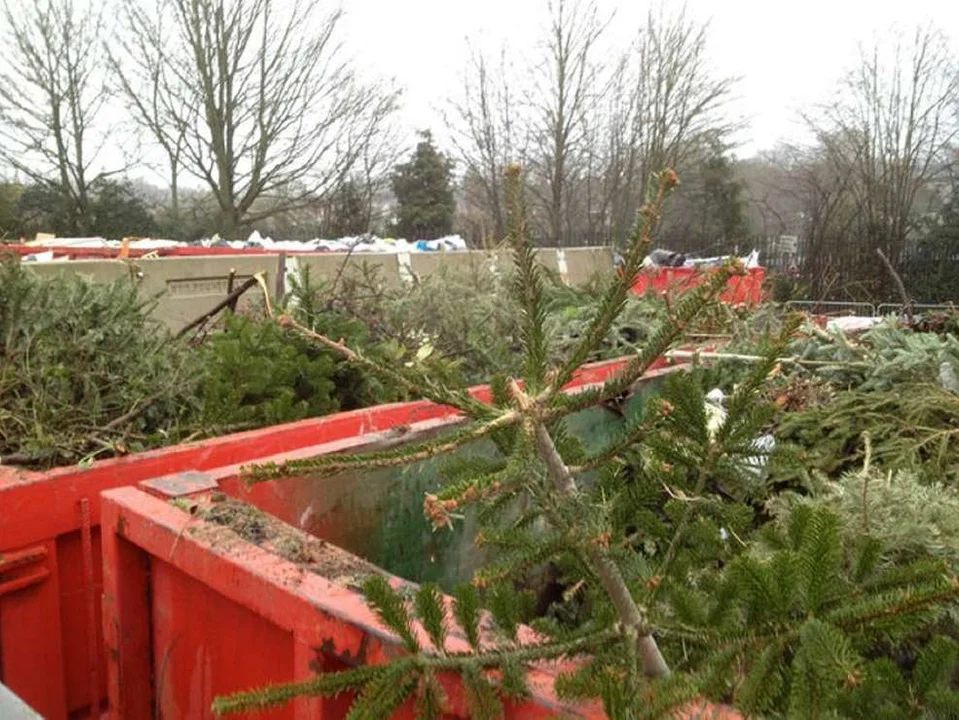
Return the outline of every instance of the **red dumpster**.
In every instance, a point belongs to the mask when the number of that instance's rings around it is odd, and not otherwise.
[[[107,708],[107,661],[102,630],[103,564],[101,560],[101,496],[103,492],[192,471],[212,474],[223,490],[240,494],[241,485],[233,481],[238,466],[251,462],[354,449],[373,443],[397,425],[427,428],[457,421],[454,411],[425,401],[376,407],[99,462],[86,469],[62,468],[39,474],[0,468],[0,681],[47,719],[96,717]],[[302,509],[282,483],[265,483],[247,497],[283,519],[296,519]],[[622,365],[620,360],[587,366],[571,384],[571,389],[602,381]],[[213,590],[194,575],[192,590],[184,590],[180,601],[200,611]],[[110,572],[124,572],[122,552],[106,549],[108,585]],[[165,583],[161,569],[155,587],[169,587],[172,603],[180,587]],[[123,522],[113,516],[108,546]],[[474,388],[476,397],[488,398],[487,387]],[[292,669],[275,658],[270,667]],[[282,662],[295,662],[295,654]],[[149,516],[142,523],[150,527]]]
[[[695,288],[707,277],[710,271],[684,267],[676,268],[645,268],[638,276],[632,290],[637,294],[644,295],[651,290],[657,294],[680,293]],[[765,267],[749,268],[744,275],[737,275],[730,278],[724,291],[719,297],[722,302],[735,305],[756,305],[763,301],[763,284],[765,277]]]

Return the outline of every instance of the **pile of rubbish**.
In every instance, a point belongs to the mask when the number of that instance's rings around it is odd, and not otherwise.
[[[47,248],[100,249],[119,249],[126,247],[132,250],[154,250],[189,247],[245,249],[259,249],[271,251],[304,252],[410,253],[415,252],[430,252],[468,249],[465,241],[460,235],[450,235],[438,239],[409,241],[405,239],[383,238],[370,234],[334,239],[315,239],[306,241],[286,240],[274,240],[255,231],[245,240],[226,240],[216,235],[196,241],[187,242],[164,239],[130,239],[120,240],[97,237],[75,238],[42,238],[27,244],[38,249],[38,253],[25,257],[24,261],[41,262],[53,259],[53,251],[43,251]]]
[[[718,267],[734,256],[720,256],[704,258],[692,257],[682,253],[664,249],[654,249],[646,257],[643,262],[643,267],[690,268]],[[747,256],[740,258],[747,269],[759,267],[759,250],[753,250]]]
[[[225,241],[216,236],[198,243],[204,247],[229,247],[233,249],[242,249],[257,248],[271,250],[294,252],[361,252],[384,253],[423,252],[452,250],[465,250],[467,246],[465,240],[458,235],[452,235],[432,240],[420,240],[410,241],[405,239],[383,238],[370,234],[336,239],[315,239],[307,241],[280,240],[276,241],[269,237],[263,237],[255,230],[246,241]]]

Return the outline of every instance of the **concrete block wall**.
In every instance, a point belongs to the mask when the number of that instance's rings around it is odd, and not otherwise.
[[[342,277],[361,274],[365,265],[373,271],[388,286],[399,286],[402,282],[399,257],[393,254],[369,254],[363,253],[347,257],[341,254],[299,254],[286,256],[284,263],[288,274],[294,273],[300,268],[308,267],[312,282],[332,282],[342,270]]]
[[[341,254],[287,254],[183,257],[124,260],[55,261],[28,265],[31,271],[46,274],[77,273],[105,283],[125,276],[138,283],[144,296],[158,296],[157,315],[175,331],[212,308],[226,296],[231,271],[235,273],[235,286],[261,271],[272,294],[276,291],[278,275],[282,272],[286,277],[308,266],[312,282],[333,281],[345,261],[344,275],[360,272],[365,264],[377,268],[379,277],[386,285],[399,286],[414,276],[425,277],[440,270],[474,272],[484,264],[495,263],[501,272],[507,270],[511,262],[510,253],[502,250],[493,252],[478,251],[396,254],[357,254],[347,257]],[[596,274],[610,272],[614,266],[610,248],[544,248],[537,251],[538,260],[548,269],[559,274],[568,284],[579,285],[585,283]],[[259,302],[260,292],[254,288],[246,293],[238,305],[242,307]]]
[[[44,276],[61,275],[72,273],[86,276],[98,282],[109,282],[119,278],[131,276],[131,268],[127,263],[117,260],[78,260],[76,261],[60,261],[44,263],[32,263],[23,265],[28,269]]]
[[[586,284],[597,275],[603,275],[611,272],[614,264],[613,253],[611,247],[600,247],[596,248],[571,248],[557,251],[557,258],[565,259],[566,273],[566,282],[571,285],[578,286]]]
[[[212,308],[228,294],[228,287],[231,271],[235,272],[234,286],[238,285],[259,272],[263,273],[267,286],[272,291],[275,286],[278,267],[277,256],[258,256],[158,258],[132,261],[142,275],[138,275],[142,293],[152,296],[159,296],[157,314],[175,330],[179,329]],[[244,294],[238,304],[239,308],[248,307],[260,298],[261,294],[254,288]]]

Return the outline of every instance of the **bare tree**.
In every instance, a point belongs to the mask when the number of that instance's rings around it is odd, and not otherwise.
[[[474,49],[464,76],[464,93],[462,98],[452,100],[444,119],[454,131],[452,139],[457,159],[465,171],[463,187],[468,205],[475,206],[490,219],[488,230],[483,235],[491,234],[498,241],[505,237],[505,202],[503,182],[506,165],[512,161],[520,161],[525,153],[523,134],[517,110],[519,98],[511,79],[511,70],[505,51],[501,51],[498,64],[491,63],[484,55]]]
[[[341,11],[323,13],[317,0],[159,0],[155,18],[169,18],[171,25],[158,41],[165,46],[154,57],[159,69],[145,75],[151,82],[125,85],[143,115],[143,122],[161,146],[183,137],[177,152],[183,170],[205,182],[217,200],[220,229],[228,234],[273,214],[285,212],[323,198],[350,175],[370,141],[393,111],[396,93],[361,83],[336,39]],[[140,0],[122,0],[126,8],[124,17],[132,37],[130,48],[157,41],[155,37],[142,37],[155,26],[135,20],[146,15]]]
[[[391,173],[400,159],[408,150],[405,143],[401,141],[398,127],[392,124],[386,124],[380,131],[373,134],[363,148],[359,159],[353,172],[353,180],[360,189],[366,220],[366,232],[384,231],[386,224],[384,197],[391,196]]]
[[[126,2],[121,7],[121,23],[124,31],[104,44],[104,50],[116,84],[130,106],[132,118],[147,141],[157,145],[166,158],[170,186],[171,214],[176,223],[180,218],[180,203],[179,180],[182,169],[185,143],[188,129],[196,126],[198,106],[175,108],[171,104],[177,98],[167,90],[173,82],[166,43],[156,41],[177,31],[161,11],[162,3],[150,8],[135,2]],[[170,121],[178,117],[180,122]]]
[[[508,160],[522,160],[531,170],[527,178],[534,220],[541,238],[556,245],[618,241],[628,235],[651,173],[668,165],[683,170],[707,156],[737,126],[721,114],[735,80],[716,76],[709,66],[706,50],[706,27],[679,16],[654,11],[625,51],[604,44],[605,25],[593,0],[555,0],[550,4],[547,31],[530,65],[514,70],[503,60],[497,64],[474,52],[467,71],[464,98],[452,104],[451,125],[457,129],[457,151],[466,173],[467,204],[478,207],[498,237],[502,234],[503,219],[500,178]],[[515,77],[532,76],[531,86],[518,87]]]
[[[597,43],[605,29],[594,0],[551,0],[549,4],[550,23],[543,47],[543,59],[538,68],[536,87],[533,94],[530,121],[533,149],[530,157],[532,190],[549,241],[556,246],[568,245],[576,234],[571,210],[577,179],[580,175],[587,142],[588,114],[597,95],[597,80],[600,70],[597,54]]]
[[[100,166],[100,156],[107,140],[106,134],[97,130],[110,95],[99,69],[99,50],[103,24],[102,11],[82,12],[69,0],[31,0],[15,4],[6,1],[3,6],[4,29],[0,43],[0,156],[7,165],[53,193],[62,201],[63,230],[72,234],[83,234],[91,225],[91,189],[110,173]]]
[[[824,109],[819,117],[807,118],[825,160],[837,175],[843,175],[844,202],[855,211],[843,237],[830,233],[837,244],[834,254],[842,247],[846,276],[854,264],[858,279],[871,279],[875,291],[884,285],[885,276],[875,260],[877,248],[898,266],[916,225],[919,194],[947,172],[957,131],[955,104],[959,91],[959,68],[944,36],[938,31],[918,28],[909,42],[898,36],[862,54],[859,66],[842,81],[836,100]]]
[[[638,202],[645,196],[651,174],[664,166],[682,171],[709,151],[710,145],[722,141],[737,125],[722,113],[735,82],[735,78],[717,77],[710,67],[707,52],[707,26],[688,20],[683,13],[670,17],[661,10],[649,12],[646,23],[617,66],[610,95],[613,103],[606,118],[606,135],[610,150],[606,183],[612,196],[606,200],[617,240],[621,240],[629,230]]]

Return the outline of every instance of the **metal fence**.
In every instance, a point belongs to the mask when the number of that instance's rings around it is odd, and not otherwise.
[[[826,301],[790,301],[785,303],[786,310],[806,312],[815,315],[838,316],[848,315],[863,316],[872,316],[876,314],[876,306],[870,303],[858,302]]]
[[[810,314],[833,317],[846,316],[871,317],[882,317],[890,315],[903,315],[907,312],[905,304],[886,303],[878,305],[862,302],[820,301],[788,301],[784,305],[787,310],[805,312]],[[913,312],[955,312],[959,309],[959,305],[951,303],[937,304],[923,304],[918,303],[910,305]]]
[[[951,303],[939,304],[923,304],[917,303],[910,306],[914,312],[956,312],[959,307],[955,304]],[[881,316],[890,315],[903,315],[906,311],[906,306],[902,304],[880,304],[877,309],[877,314]]]

